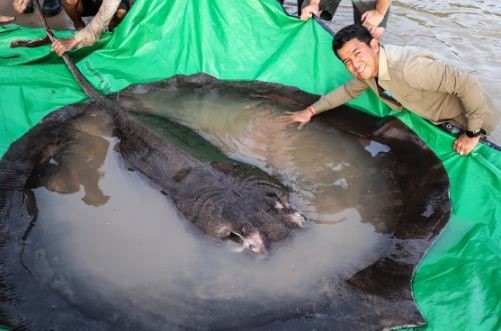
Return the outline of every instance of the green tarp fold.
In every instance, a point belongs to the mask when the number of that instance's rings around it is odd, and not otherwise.
[[[257,80],[294,86],[311,93],[322,94],[350,79],[350,75],[331,50],[332,36],[313,20],[303,22],[287,15],[275,0],[138,0],[114,34],[105,34],[95,46],[69,53],[85,76],[103,93],[117,92],[130,84],[156,81],[180,74],[205,73],[225,80]],[[424,120],[405,111],[395,115],[419,135],[443,162],[451,181],[452,216],[448,226],[422,262],[415,275],[413,286],[417,304],[428,322],[427,330],[501,330],[501,154],[486,146],[479,146],[469,157],[459,157],[452,149],[453,137],[439,130]],[[11,143],[20,137],[48,113],[65,105],[86,100],[84,95],[61,60],[51,52],[49,46],[9,49],[10,42],[17,39],[30,39],[43,37],[45,31],[12,25],[0,26],[0,155],[4,154]],[[349,104],[354,107],[377,116],[389,116],[390,110],[369,91]],[[57,37],[68,37],[71,31],[56,32]]]

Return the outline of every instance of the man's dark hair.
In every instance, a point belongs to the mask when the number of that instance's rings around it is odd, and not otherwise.
[[[349,41],[355,38],[362,42],[363,42],[370,46],[370,42],[373,38],[371,34],[368,29],[361,25],[354,24],[345,27],[338,31],[334,37],[333,43],[332,45],[335,55],[339,58],[337,51],[345,45]]]

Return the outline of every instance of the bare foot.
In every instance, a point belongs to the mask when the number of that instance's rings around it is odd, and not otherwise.
[[[0,24],[4,24],[12,22],[15,20],[15,17],[9,16],[4,16],[0,15]]]

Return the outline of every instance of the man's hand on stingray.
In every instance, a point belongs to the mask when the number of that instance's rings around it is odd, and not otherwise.
[[[313,116],[313,114],[311,110],[307,108],[301,111],[295,112],[287,112],[285,113],[289,115],[280,116],[280,120],[288,125],[288,124],[299,123],[298,129],[302,129],[311,119]]]

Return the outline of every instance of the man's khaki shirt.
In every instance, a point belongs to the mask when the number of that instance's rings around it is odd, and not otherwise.
[[[390,93],[399,103],[394,102],[381,96],[375,79],[362,80],[354,79],[323,96],[311,106],[317,113],[334,108],[351,100],[370,88],[389,106],[394,110],[400,111],[405,107],[410,111],[436,124],[448,121],[466,130],[475,131],[482,128],[488,133],[493,130],[499,117],[494,112],[494,108],[490,99],[482,89],[478,81],[469,74],[461,71],[436,58],[432,53],[415,47],[401,47],[388,45],[380,48],[378,82],[380,87]]]

